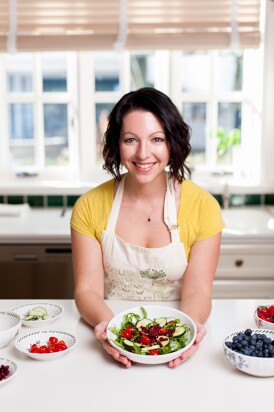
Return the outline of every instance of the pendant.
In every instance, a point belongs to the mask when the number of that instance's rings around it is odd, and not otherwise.
[[[147,220],[149,223],[151,220],[149,216]]]

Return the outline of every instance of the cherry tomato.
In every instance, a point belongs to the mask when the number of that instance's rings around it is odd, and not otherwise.
[[[37,345],[32,345],[31,349],[30,347],[30,352],[33,353],[39,353],[39,349]]]
[[[160,355],[159,354],[158,350],[154,349],[150,351],[149,354],[149,355],[154,356]]]
[[[52,335],[49,339],[49,343],[52,345],[53,345],[57,344],[58,340],[59,339],[53,336]]]
[[[162,335],[165,335],[167,331],[167,329],[165,328],[161,328],[159,332],[161,336]]]
[[[122,334],[122,338],[123,337],[127,339],[131,339],[134,333],[134,328],[131,326],[123,330]]]
[[[46,345],[42,345],[39,349],[39,353],[48,353],[48,347]]]
[[[148,336],[145,335],[140,338],[140,343],[145,344],[143,345],[147,345],[149,344],[151,340]]]

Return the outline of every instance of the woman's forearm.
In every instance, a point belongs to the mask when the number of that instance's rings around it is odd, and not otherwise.
[[[106,304],[103,298],[99,295],[88,290],[81,291],[75,292],[75,299],[76,305],[83,319],[89,324],[94,327],[103,321],[109,321],[113,316],[113,314],[109,307]]]
[[[188,315],[195,321],[204,324],[208,318],[210,314],[212,305],[211,296],[205,293],[204,294],[200,293],[194,293],[192,294],[183,296],[180,305],[180,310],[184,312]]]

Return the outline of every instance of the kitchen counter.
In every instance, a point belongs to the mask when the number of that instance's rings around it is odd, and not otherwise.
[[[271,409],[273,401],[273,378],[261,378],[250,376],[232,367],[224,357],[222,345],[225,336],[234,331],[254,326],[253,313],[258,304],[274,303],[266,300],[213,300],[212,312],[206,324],[208,332],[196,354],[185,363],[174,369],[170,369],[166,364],[150,366],[137,364],[127,370],[106,354],[88,326],[82,321],[73,300],[56,300],[52,302],[61,304],[64,308],[64,315],[50,326],[52,330],[62,330],[74,334],[78,339],[78,344],[74,350],[57,360],[41,362],[32,359],[17,351],[12,341],[7,347],[0,349],[0,356],[14,360],[18,366],[18,373],[13,379],[0,387],[1,397],[1,410],[11,411],[20,410],[31,412],[43,412],[64,410],[68,412],[82,411],[119,412],[138,412],[142,410],[165,411],[184,410],[194,412],[200,412],[206,410],[228,412],[235,410],[252,412]],[[109,300],[109,305],[115,313],[137,305],[135,302]],[[0,311],[8,311],[19,305],[28,302],[24,300],[1,300]],[[35,329],[22,327],[19,336],[32,332]],[[169,302],[169,306],[176,307],[176,302]],[[158,303],[146,302],[154,305]]]
[[[70,243],[70,220],[72,209],[70,208],[65,209],[59,208],[31,208],[30,211],[23,216],[0,216],[0,244],[9,244],[18,243],[23,244],[30,243],[34,244],[39,243],[54,243],[56,244],[61,243],[63,244]]]
[[[70,243],[70,220],[72,209],[70,208],[65,209],[59,208],[31,208],[29,212],[24,216],[20,217],[6,217],[0,216],[0,244],[19,243]],[[274,244],[274,212],[269,208],[255,208],[251,207],[247,208],[240,208],[223,209],[222,213],[226,226],[223,231],[222,243],[256,243],[261,242]]]

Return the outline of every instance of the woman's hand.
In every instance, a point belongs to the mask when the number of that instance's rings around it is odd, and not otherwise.
[[[113,358],[119,362],[120,362],[128,368],[132,366],[132,362],[124,356],[121,355],[118,350],[111,346],[108,341],[107,338],[106,330],[108,322],[107,321],[103,321],[94,328],[94,332],[96,337],[102,344],[107,353],[109,353]]]
[[[194,344],[186,351],[179,357],[169,363],[169,367],[173,368],[185,361],[195,353],[198,348],[200,343],[206,334],[206,329],[203,324],[197,323],[196,322],[197,330],[197,335]]]

